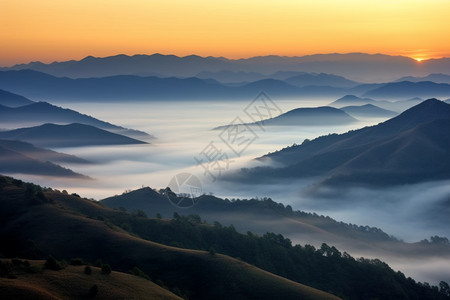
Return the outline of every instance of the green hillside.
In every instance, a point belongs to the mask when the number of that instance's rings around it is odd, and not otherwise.
[[[43,268],[45,261],[33,260],[20,260],[27,266],[14,264],[8,259],[1,259],[2,271],[9,269],[8,274],[0,274],[5,276],[0,279],[0,291],[1,299],[88,299],[92,298],[99,299],[141,299],[170,300],[183,299],[178,296],[150,281],[140,277],[125,273],[112,271],[110,274],[103,274],[100,268],[95,267],[91,267],[92,273],[87,275],[84,270],[86,266],[74,266],[70,265],[61,270],[56,271]],[[97,293],[94,292],[94,285],[97,286]],[[15,258],[14,262],[19,261]]]
[[[85,199],[46,189],[6,177],[0,177],[1,184],[0,199],[0,253],[6,257],[45,258],[50,254],[59,259],[69,259],[73,257],[80,257],[87,261],[94,262],[99,259],[110,264],[113,269],[123,271],[138,267],[152,279],[190,299],[337,299],[337,297],[262,270],[249,264],[222,254],[213,254],[207,251],[190,250],[166,246],[131,235],[113,224],[108,218],[116,217],[131,218],[131,215],[104,208],[98,204]]]

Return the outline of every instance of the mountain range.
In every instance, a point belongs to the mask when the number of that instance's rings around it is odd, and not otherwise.
[[[438,73],[433,73],[435,74],[430,74],[426,76],[421,77],[407,76],[398,79],[397,82],[407,81],[411,82],[430,81],[437,83],[445,83],[450,84],[450,75]]]
[[[254,72],[246,72],[242,71],[236,72],[230,71],[208,72],[204,71],[199,73],[195,77],[203,79],[213,79],[226,84],[243,85],[248,83],[266,79],[272,79],[281,80],[298,87],[313,86],[324,86],[344,88],[350,88],[359,85],[360,83],[355,81],[349,80],[344,77],[331,74],[322,73],[290,72],[277,72],[272,74],[266,75]]]
[[[27,105],[34,103],[33,101],[24,97],[4,90],[0,90],[0,105],[3,106],[12,107],[16,107],[20,106]]]
[[[182,57],[158,54],[129,56],[125,55],[119,55],[101,58],[89,56],[79,61],[74,60],[47,64],[35,62],[0,68],[0,70],[17,70],[30,69],[61,77],[81,78],[94,77],[103,77],[121,75],[159,76],[166,77],[192,77],[202,72],[220,72],[224,71],[241,72],[254,72],[264,74],[271,74],[278,71],[310,72],[334,74],[346,77],[353,80],[371,82],[383,82],[392,81],[403,76],[425,76],[432,73],[447,73],[450,68],[450,59],[446,58],[429,60],[418,62],[408,57],[377,54],[354,53],[340,54],[335,53],[310,55],[300,57],[264,56],[253,57],[244,59],[229,59],[222,57],[203,57],[192,55]]]
[[[373,110],[373,105],[386,111],[378,111],[378,113],[381,113],[386,116],[390,115],[389,111],[391,112],[400,113],[413,106],[423,102],[423,99],[419,97],[414,97],[407,99],[403,100],[391,101],[381,100],[383,99],[376,100],[371,98],[349,94],[342,97],[327,105],[341,109],[347,107],[360,106],[358,107],[365,106],[364,111],[368,109]],[[356,110],[362,110],[360,108]],[[367,107],[366,105],[371,105]],[[378,87],[381,85],[377,85]]]
[[[34,102],[30,104],[17,107],[9,107],[0,105],[0,123],[3,126],[8,125],[8,127],[15,126],[22,126],[25,124],[29,126],[34,126],[46,123],[52,123],[61,125],[65,125],[73,123],[77,123],[94,126],[111,132],[134,138],[138,138],[149,139],[154,137],[144,132],[136,130],[124,128],[95,118],[72,110],[59,107],[46,102]]]
[[[88,178],[86,176],[76,173],[69,169],[57,165],[61,163],[82,164],[86,164],[90,162],[72,155],[56,152],[46,149],[38,148],[31,144],[19,141],[7,140],[0,140],[0,173],[7,173],[14,174],[18,173],[25,174],[40,175],[60,177]]]
[[[396,112],[384,109],[372,104],[364,104],[366,105],[354,106],[345,106],[340,108],[340,109],[348,114],[357,118],[389,118],[394,116],[398,114]]]
[[[233,99],[237,98],[250,99],[254,97],[262,90],[275,96],[290,96],[300,93],[301,89],[278,80],[267,79],[242,86],[234,87],[226,86],[214,81],[195,78],[187,78],[183,79],[177,78],[142,77],[130,75],[123,75],[108,77],[75,79],[56,77],[39,72],[27,70],[9,71],[0,72],[0,87],[4,87],[13,92],[28,96],[34,99],[49,99],[68,100],[86,102],[93,100],[108,101],[147,100],[151,99],[160,100]]]
[[[18,71],[0,71],[0,88],[38,100],[67,100],[80,102],[99,101],[165,100],[208,100],[217,99],[222,100],[245,99],[252,99],[262,91],[275,98],[322,97],[341,97],[348,94],[364,95],[368,97],[398,98],[405,99],[418,96],[423,97],[442,97],[446,98],[450,96],[450,84],[438,84],[430,82],[401,82],[381,84],[364,84],[349,88],[321,85],[310,85],[299,87],[282,80],[274,79],[263,79],[258,81],[231,86],[226,84],[222,84],[212,79],[186,78],[177,78],[143,77],[132,75],[121,75],[97,78],[85,78],[73,79],[65,77],[58,77],[31,70],[20,70]]]
[[[328,106],[322,106],[324,107],[304,108],[298,108],[294,109],[275,117],[252,123],[246,123],[245,125],[254,126],[252,125],[261,126],[321,126],[344,125],[358,122],[358,120],[349,115],[345,111]],[[217,127],[214,129],[223,129],[229,127],[226,125]],[[236,125],[243,125],[245,124],[233,124]]]
[[[346,95],[342,97],[329,104],[330,106],[339,107],[347,106],[360,105],[371,104],[376,105],[377,101],[374,100],[369,98],[362,98],[355,95]]]
[[[19,140],[29,142],[35,145],[43,147],[72,147],[100,145],[119,145],[142,144],[147,144],[145,142],[114,133],[88,125],[76,123],[65,125],[59,125],[48,123],[39,126],[22,128],[6,131],[0,131],[0,139],[6,139]]]
[[[402,82],[396,82],[388,83],[382,86],[366,92],[361,96],[382,99],[390,98],[393,99],[404,99],[416,97],[427,98],[427,97],[444,98],[448,97],[450,90],[450,85],[446,83],[437,83],[429,81],[413,82],[404,81]]]
[[[264,156],[258,160],[282,164],[283,167],[275,168],[270,166],[242,169],[240,173],[227,176],[231,180],[244,180],[266,182],[282,178],[299,178],[319,176],[321,185],[329,185],[340,186],[348,184],[359,185],[384,186],[411,183],[450,178],[450,135],[450,105],[435,99],[429,99],[407,110],[398,116],[377,125],[356,130],[343,134],[333,134],[317,138],[311,141],[307,140],[300,145],[296,145]]]

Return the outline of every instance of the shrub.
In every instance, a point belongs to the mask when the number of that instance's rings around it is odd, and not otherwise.
[[[19,266],[23,264],[23,261],[17,258],[15,258],[11,260],[12,264],[15,266]]]
[[[95,283],[89,290],[89,295],[91,298],[95,298],[98,293],[98,287]]]
[[[142,271],[142,270],[135,266],[131,271],[131,274],[144,278],[148,280],[151,280],[149,276]]]
[[[133,212],[133,215],[139,217],[144,218],[148,218],[146,213],[142,210],[141,209],[137,209],[137,211]]]
[[[110,268],[109,264],[104,264],[103,266],[102,264],[101,272],[104,274],[110,274],[111,272],[111,266]]]
[[[92,274],[92,268],[90,266],[86,266],[84,269],[84,273],[88,275]]]
[[[78,258],[73,258],[70,260],[70,264],[76,266],[80,266],[85,264],[83,260],[84,259]]]
[[[8,262],[5,261],[5,262],[0,261],[0,277],[7,277],[13,269],[13,267],[12,263]]]
[[[48,259],[46,260],[45,264],[45,268],[56,271],[60,270],[64,268],[64,263],[61,262],[57,260],[52,256],[50,255]]]
[[[209,250],[209,254],[211,255],[215,255],[216,254],[216,250],[212,247],[210,247]]]

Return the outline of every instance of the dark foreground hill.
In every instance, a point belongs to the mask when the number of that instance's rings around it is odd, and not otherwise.
[[[228,176],[228,180],[241,180],[245,178],[249,180],[263,182],[280,178],[321,177],[321,184],[336,185],[351,185],[360,184],[376,186],[381,186],[420,182],[450,178],[450,105],[435,99],[430,99],[387,121],[374,126],[352,131],[341,135],[333,134],[302,143],[262,157],[262,161],[273,161],[284,165],[278,168],[268,166],[249,169],[244,169],[239,173]]]
[[[139,299],[172,300],[181,300],[182,298],[178,296],[150,281],[140,277],[125,273],[113,271],[109,274],[104,274],[99,267],[90,266],[91,273],[86,274],[84,265],[69,265],[60,270],[52,270],[45,267],[45,262],[41,260],[23,260],[15,258],[13,259],[1,259],[0,262],[1,269],[0,274],[0,288],[2,299],[6,300],[21,299],[93,299],[126,299],[130,298]]]
[[[0,106],[0,119],[2,124],[11,127],[11,125],[19,126],[23,127],[22,123],[31,126],[41,125],[45,123],[52,123],[61,125],[65,125],[73,123],[78,123],[93,126],[119,134],[136,138],[149,138],[153,137],[144,132],[125,128],[106,122],[97,119],[88,115],[82,114],[76,111],[56,106],[46,102],[39,102],[12,108],[10,107]]]
[[[141,144],[146,144],[145,142],[117,134],[88,125],[76,123],[65,125],[58,125],[49,123],[40,126],[16,129],[14,130],[0,132],[0,138],[25,141],[43,147],[73,147],[99,145],[118,145]]]
[[[6,177],[0,177],[0,254],[10,257],[20,256],[25,258],[46,257],[50,254],[60,259],[78,257],[90,262],[101,259],[115,270],[129,270],[137,266],[153,280],[190,299],[316,299],[338,299],[333,296],[298,283],[307,282],[348,299],[446,299],[445,282],[442,289],[418,283],[399,272],[395,272],[380,260],[355,259],[333,247],[324,244],[318,249],[312,246],[292,245],[291,241],[279,234],[269,233],[259,236],[252,233],[240,234],[231,226],[223,226],[217,222],[213,225],[205,224],[198,215],[183,217],[175,214],[173,219],[148,219],[142,211],[130,213],[106,208],[94,202],[48,189],[44,190],[37,186]],[[156,241],[177,247],[166,246],[152,241]],[[224,253],[240,259],[235,259],[219,253]],[[268,272],[276,272],[278,276]]]
[[[91,201],[49,190],[43,190],[39,187],[6,177],[0,177],[0,253],[6,257],[43,258],[51,254],[57,258],[69,260],[74,257],[79,257],[87,261],[94,262],[99,259],[110,264],[113,269],[128,271],[134,267],[138,267],[154,280],[159,280],[170,289],[179,291],[190,299],[273,299],[279,297],[286,299],[338,299],[331,295],[270,273],[228,256],[205,251],[190,250],[166,246],[140,238],[125,231],[113,223],[129,223],[143,218],[105,208]],[[150,226],[147,220],[143,219],[142,226]]]

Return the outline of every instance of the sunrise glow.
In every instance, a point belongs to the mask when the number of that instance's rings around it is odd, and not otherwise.
[[[450,2],[441,0],[420,1],[416,0],[392,0],[371,1],[349,0],[342,1],[326,0],[311,1],[299,0],[264,1],[253,0],[241,1],[171,0],[167,1],[119,0],[74,1],[30,0],[3,0],[0,5],[0,37],[2,44],[0,51],[0,66],[39,60],[48,62],[82,58],[89,55],[104,56],[120,54],[144,54],[159,53],[180,55],[224,56],[230,58],[238,58],[273,54],[277,55],[296,56],[318,53],[342,53],[355,52],[380,53],[412,57],[411,53],[424,48],[428,51],[423,57],[437,58],[449,56],[450,45],[447,41],[450,34]]]

